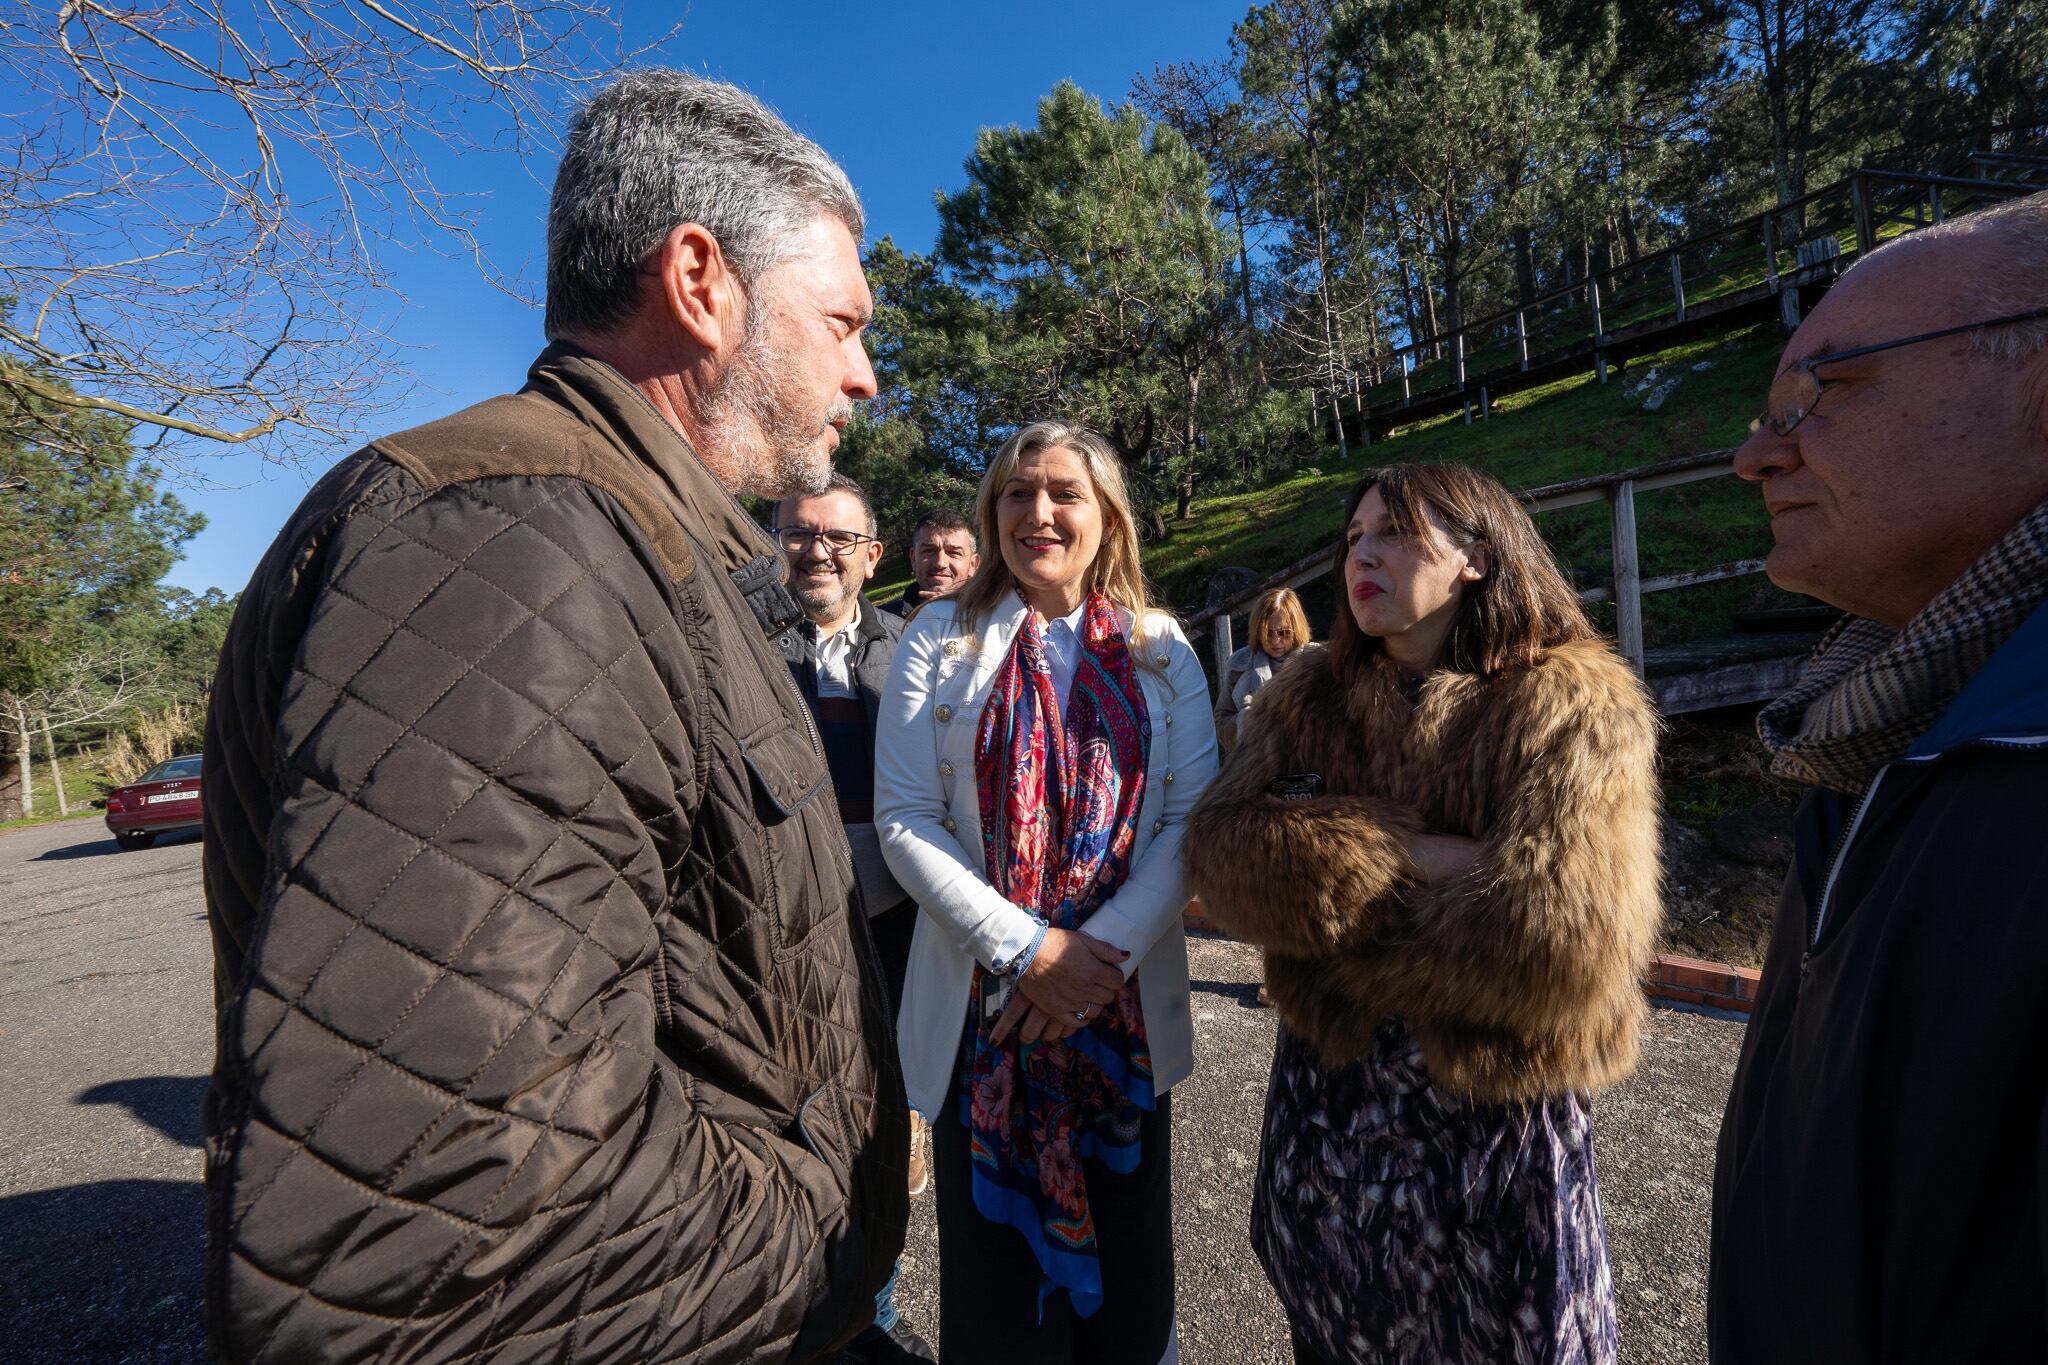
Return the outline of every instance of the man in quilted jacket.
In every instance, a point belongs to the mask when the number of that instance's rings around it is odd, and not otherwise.
[[[826,1356],[866,1323],[903,1240],[907,1111],[880,978],[818,736],[772,638],[799,617],[774,546],[734,499],[823,488],[850,405],[875,391],[861,336],[872,307],[858,256],[862,210],[841,169],[741,91],[674,72],[641,70],[596,95],[571,126],[548,217],[547,347],[519,391],[366,446],[316,485],[255,572],[224,648],[208,723],[206,882],[216,953],[217,1055],[206,1105],[209,1333],[215,1355],[231,1361],[806,1361]]]

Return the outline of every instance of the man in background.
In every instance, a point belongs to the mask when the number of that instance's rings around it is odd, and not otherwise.
[[[806,619],[778,637],[784,656],[816,720],[888,993],[892,1021],[900,1006],[918,908],[898,884],[884,861],[873,815],[875,721],[902,626],[901,619],[877,609],[864,595],[884,552],[873,507],[856,481],[836,472],[824,492],[795,494],[777,505],[775,535],[788,562],[789,582]],[[845,1359],[862,1365],[936,1359],[928,1347],[901,1318],[893,1302],[894,1274],[877,1297],[875,1321],[846,1351]],[[921,1193],[928,1179],[922,1122],[913,1112],[909,1193]]]
[[[1904,237],[1853,266],[1794,334],[1736,471],[1759,484],[1772,523],[1771,580],[1850,613],[1822,643],[1801,681],[1758,718],[1776,772],[1811,786],[1797,817],[1795,850],[1719,1142],[1709,1292],[1710,1354],[1725,1365],[2048,1360],[2048,1139],[2048,838],[2048,306],[2048,195],[2037,195]]]
[[[896,600],[884,608],[905,619],[926,601],[950,595],[964,585],[979,566],[977,534],[970,520],[955,509],[940,507],[923,512],[912,528],[910,559],[916,581]]]
[[[820,799],[828,767],[772,638],[799,617],[776,549],[735,500],[826,487],[841,426],[876,386],[860,337],[870,314],[859,202],[839,166],[741,90],[676,72],[644,69],[621,77],[577,111],[548,211],[547,347],[518,391],[370,445],[339,463],[308,495],[244,591],[220,661],[207,727],[205,881],[216,953],[217,1052],[206,1108],[209,1336],[217,1360],[817,1361],[864,1328],[904,1241],[907,1125],[892,1025],[835,809]]]

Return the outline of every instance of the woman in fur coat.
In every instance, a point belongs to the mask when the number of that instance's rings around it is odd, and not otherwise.
[[[1254,1245],[1290,1319],[1298,1362],[1613,1362],[1617,1347],[1612,1284],[1592,1158],[1589,1096],[1633,1067],[1645,1008],[1639,982],[1660,917],[1655,715],[1639,680],[1593,629],[1522,507],[1498,481],[1467,467],[1443,465],[1381,469],[1353,490],[1340,566],[1344,595],[1327,648],[1300,651],[1259,695],[1260,721],[1191,814],[1182,854],[1207,916],[1265,951],[1268,989],[1283,1019],[1267,1104],[1252,1229]]]

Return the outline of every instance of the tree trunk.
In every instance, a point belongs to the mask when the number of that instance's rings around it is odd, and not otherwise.
[[[1412,281],[1410,267],[1406,256],[1397,249],[1397,262],[1400,275],[1404,313],[1408,344],[1412,347],[1420,339],[1422,322],[1418,312],[1415,289]],[[1413,360],[1419,364],[1420,357],[1418,353]]]
[[[1627,198],[1623,198],[1620,208],[1619,219],[1628,260],[1633,264],[1641,258],[1641,242],[1633,211],[1632,205]]]
[[[1430,335],[1435,339],[1431,348],[1432,357],[1440,361],[1445,355],[1435,297],[1428,272],[1429,259],[1426,251],[1418,251],[1416,263],[1419,287],[1425,310]]]
[[[68,802],[64,792],[61,771],[48,715],[41,716],[41,724],[58,814],[62,816],[69,816]]]
[[[1525,306],[1537,296],[1530,227],[1524,225],[1513,229],[1519,302]]]
[[[31,744],[31,730],[25,708],[17,702],[13,717],[17,739],[17,765],[20,775],[22,816],[26,818],[35,815],[33,791],[33,764]]]
[[[1233,183],[1233,221],[1236,233],[1240,266],[1240,290],[1247,345],[1251,344],[1256,335],[1256,318],[1253,299],[1251,270],[1249,265],[1248,242],[1245,226],[1245,212],[1241,196]]]

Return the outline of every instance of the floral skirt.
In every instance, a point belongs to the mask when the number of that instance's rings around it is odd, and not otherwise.
[[[1434,1090],[1406,1025],[1392,1018],[1381,1023],[1372,1055],[1348,1067],[1326,1068],[1309,1045],[1282,1027],[1269,1086],[1251,1239],[1294,1329],[1306,1345],[1335,1365],[1611,1365],[1617,1354],[1613,1287],[1593,1163],[1590,1114],[1584,1100],[1572,1095],[1529,1106],[1466,1106]]]

